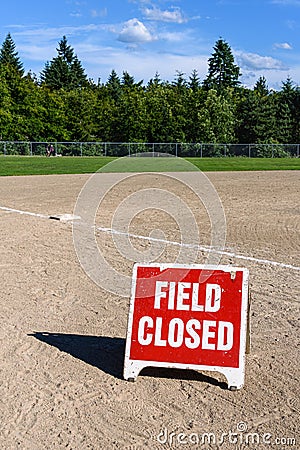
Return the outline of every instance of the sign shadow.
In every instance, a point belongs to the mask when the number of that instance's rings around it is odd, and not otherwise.
[[[125,347],[125,339],[116,337],[99,336],[71,334],[40,332],[29,333],[28,335],[33,337],[68,354],[89,364],[119,379],[123,379],[123,370]]]
[[[185,369],[170,368],[154,367],[149,366],[141,370],[139,376],[143,376],[159,378],[170,378],[180,380],[195,381],[209,384],[218,387],[223,390],[227,390],[228,388],[226,381],[220,381],[216,378],[195,370]]]
[[[41,332],[34,332],[27,335],[33,337],[68,354],[93,366],[110,375],[123,380],[123,372],[125,349],[125,339],[117,337],[99,336],[72,334]],[[193,380],[217,386],[223,389],[227,389],[227,384],[212,377],[193,370],[168,369],[148,366],[141,371],[140,376],[160,378],[166,378],[184,380]]]

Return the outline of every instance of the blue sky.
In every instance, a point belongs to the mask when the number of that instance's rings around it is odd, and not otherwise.
[[[296,84],[300,85],[300,0],[137,0],[50,0],[46,2],[39,0],[8,0],[1,5],[0,26],[0,40],[2,44],[8,32],[10,32],[26,71],[31,70],[38,75],[44,67],[45,63],[57,55],[56,50],[58,42],[64,34],[78,56],[89,78],[105,82],[112,69],[122,76],[123,71],[128,71],[138,81],[142,79],[146,82],[158,72],[163,80],[173,80],[177,71],[185,73],[187,78],[193,69],[197,69],[201,80],[205,78],[207,71],[207,60],[211,56],[215,42],[221,37],[228,42],[233,52],[236,62],[241,68],[243,85],[252,87],[260,76],[265,76],[269,86],[278,89],[289,75]]]

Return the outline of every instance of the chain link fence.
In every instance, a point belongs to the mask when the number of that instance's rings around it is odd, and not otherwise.
[[[99,142],[42,142],[0,141],[0,155],[46,156],[48,144],[52,144],[54,148],[54,156],[110,156],[114,157],[131,156],[157,156],[162,153],[180,157],[250,157],[266,157],[270,158],[275,157],[299,157],[300,144],[226,144],[204,143],[121,143]]]

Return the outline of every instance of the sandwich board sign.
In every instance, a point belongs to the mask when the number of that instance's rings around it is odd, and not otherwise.
[[[248,284],[249,274],[247,269],[227,266],[150,264],[140,264],[136,263],[133,270],[132,287],[126,343],[124,367],[124,378],[133,382],[144,367],[158,367],[215,371],[225,375],[230,390],[240,389],[244,383],[246,346],[248,325]]]

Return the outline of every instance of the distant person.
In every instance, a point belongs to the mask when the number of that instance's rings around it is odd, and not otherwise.
[[[46,156],[49,157],[53,155],[54,155],[55,151],[54,152],[54,148],[52,144],[49,144],[47,147],[47,149]]]

